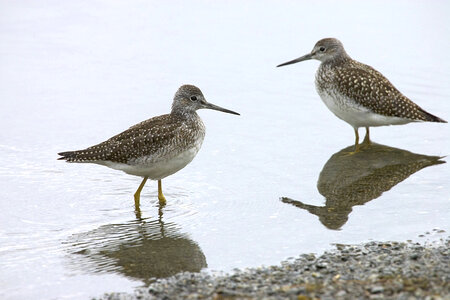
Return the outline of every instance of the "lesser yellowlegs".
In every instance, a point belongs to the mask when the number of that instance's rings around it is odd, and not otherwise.
[[[396,125],[418,121],[439,122],[447,122],[429,113],[411,101],[393,86],[391,82],[380,73],[371,67],[354,60],[349,57],[340,41],[334,38],[326,38],[317,42],[313,49],[310,53],[288,62],[278,65],[279,67],[307,60],[314,59],[322,61],[317,71],[315,82],[317,91],[326,106],[339,118],[347,122],[355,129],[355,152],[359,151],[359,141],[358,128],[365,127],[366,131],[365,143],[370,144],[369,127],[375,126]]]
[[[179,88],[174,97],[171,113],[155,117],[134,125],[127,130],[111,138],[106,141],[83,150],[63,152],[59,153],[60,159],[73,163],[93,163],[106,166],[133,175],[143,177],[141,184],[134,195],[136,207],[139,208],[140,193],[148,178],[158,181],[158,198],[161,204],[165,204],[166,200],[162,192],[161,180],[183,168],[192,161],[201,147],[205,134],[205,127],[201,119],[196,112],[199,109],[211,109],[238,115],[238,113],[212,104],[207,102],[199,88],[192,85],[184,85]]]

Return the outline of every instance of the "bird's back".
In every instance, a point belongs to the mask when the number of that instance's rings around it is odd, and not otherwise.
[[[136,161],[145,158],[146,163],[149,164],[156,162],[162,159],[169,159],[194,146],[202,142],[205,134],[205,128],[199,116],[196,113],[188,118],[180,118],[171,114],[167,114],[146,120],[131,127],[127,130],[101,143],[83,150],[64,152],[58,154],[63,157],[59,158],[70,162],[90,162],[95,163],[110,162],[126,164],[132,164]]]
[[[352,104],[358,105],[374,113],[384,116],[401,118],[406,120],[415,121],[446,122],[445,121],[427,112],[410,100],[394,87],[392,83],[378,71],[369,66],[351,59],[336,64],[330,63],[322,63],[316,75],[316,85],[319,93],[323,92],[334,95],[338,95],[343,99],[354,102]]]

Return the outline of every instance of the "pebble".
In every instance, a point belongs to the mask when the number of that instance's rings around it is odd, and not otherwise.
[[[383,292],[384,290],[385,289],[381,286],[373,286],[370,288],[370,292],[373,294],[378,294]]]
[[[134,294],[116,293],[106,294],[95,299],[112,300],[189,299],[234,300],[266,299],[270,300],[285,299],[409,299],[426,299],[431,300],[450,299],[450,236],[438,243],[422,245],[410,242],[406,243],[390,242],[371,242],[361,245],[336,245],[336,250],[328,251],[319,256],[312,254],[304,254],[295,259],[290,259],[277,266],[252,268],[244,270],[236,270],[230,275],[212,275],[206,272],[196,273],[181,273],[169,278],[158,280],[147,287],[137,289]]]

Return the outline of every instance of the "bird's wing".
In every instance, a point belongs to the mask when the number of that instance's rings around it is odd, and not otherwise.
[[[367,65],[356,62],[349,67],[337,69],[336,77],[340,79],[335,81],[339,93],[354,100],[354,101],[375,113],[387,116],[391,116],[416,120],[427,120],[424,114],[424,110],[410,100],[394,87],[392,83],[378,71]]]
[[[181,125],[169,116],[171,115],[164,115],[155,117],[139,123],[101,143],[82,150],[59,153],[64,157],[59,159],[64,159],[70,162],[83,162],[106,161],[110,161],[123,163],[127,163],[130,159],[143,156],[151,156],[160,151],[176,137],[177,128]]]
[[[177,129],[181,125],[170,117],[170,115],[163,115],[161,116],[155,117],[137,124],[131,127],[127,130],[117,135],[98,145],[94,146],[98,149],[105,148],[106,160],[125,163],[131,159],[146,156],[152,156],[156,154],[166,147],[175,138]]]

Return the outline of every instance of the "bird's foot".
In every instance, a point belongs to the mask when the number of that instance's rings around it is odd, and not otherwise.
[[[360,144],[361,149],[366,149],[371,147],[372,143],[372,142],[366,135],[366,137],[361,144],[361,146]]]
[[[136,193],[134,194],[135,206],[135,214],[137,219],[140,219],[141,218],[140,203],[140,193]]]
[[[368,144],[361,144],[360,150],[364,150],[368,149],[373,145],[370,143]]]
[[[165,206],[166,204],[166,199],[162,193],[159,193],[158,195],[159,203],[161,206]]]
[[[348,156],[353,155],[359,152],[360,152],[361,148],[359,144],[356,144],[354,150],[355,151],[345,152],[344,156]]]
[[[136,207],[134,212],[135,212],[136,219],[140,220],[141,218],[142,220],[142,216],[141,211],[139,207]]]
[[[344,156],[350,156],[355,154],[361,151],[358,151],[360,150],[356,151],[346,152],[345,151]]]

